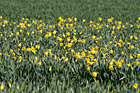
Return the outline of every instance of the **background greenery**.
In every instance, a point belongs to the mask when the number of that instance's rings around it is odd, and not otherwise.
[[[99,17],[108,18],[113,17],[116,19],[126,21],[131,20],[131,21],[140,16],[140,8],[139,3],[140,5],[140,0],[0,0],[0,15],[4,16],[5,17],[9,17],[15,19],[18,17],[24,17],[33,18],[49,20],[47,19],[53,19],[53,21],[57,21],[55,20],[60,16],[65,17],[63,18],[73,17],[77,17],[78,19],[82,19],[84,18],[88,20],[93,19],[95,19]]]

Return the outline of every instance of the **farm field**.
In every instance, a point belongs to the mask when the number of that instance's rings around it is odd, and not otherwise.
[[[140,12],[139,14],[140,6],[139,8],[140,0],[135,0],[135,2],[131,0],[99,0],[68,0],[70,1],[62,0],[16,0],[0,0],[0,69],[0,92],[5,93],[20,93],[24,92],[31,93],[45,93],[43,92],[52,93],[130,93],[140,93]]]

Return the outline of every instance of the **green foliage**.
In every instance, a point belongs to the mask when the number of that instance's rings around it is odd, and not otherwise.
[[[140,17],[139,8],[140,0],[131,1],[133,0],[64,0],[0,0],[0,92],[9,92],[13,93],[18,92],[30,92],[34,93],[38,92],[57,93],[98,93],[123,92],[140,93]]]
[[[0,13],[3,17],[7,17],[11,19],[19,19],[22,17],[33,18],[45,20],[47,21],[49,19],[54,22],[56,22],[57,18],[60,16],[64,18],[73,17],[78,17],[76,18],[81,19],[85,18],[87,20],[92,20],[90,19],[96,20],[98,17],[107,18],[113,17],[118,20],[129,21],[131,20],[132,21],[137,19],[134,19],[140,16],[140,12],[136,12],[140,10],[139,3],[140,5],[140,1],[138,0],[132,1],[134,0],[0,0]]]

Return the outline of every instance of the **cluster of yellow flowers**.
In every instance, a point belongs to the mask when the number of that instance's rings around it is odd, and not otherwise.
[[[0,90],[4,90],[4,83],[2,82],[0,86]],[[16,87],[18,91],[19,89],[19,84],[16,84]],[[12,86],[10,82],[8,84],[9,88],[13,87]],[[14,84],[15,86],[15,81]]]
[[[117,21],[112,18],[107,19],[107,22],[103,22],[103,20],[100,16],[97,21],[91,21],[87,22],[84,18],[81,23],[77,21],[77,18],[72,18],[64,19],[61,17],[58,18],[58,23],[54,24],[50,24],[46,23],[41,20],[29,20],[28,18],[24,18],[19,22],[12,22],[5,20],[0,15],[0,31],[1,29],[0,36],[1,44],[0,57],[8,57],[5,60],[16,62],[20,64],[28,60],[31,64],[35,64],[40,67],[45,63],[47,59],[51,59],[51,62],[60,62],[79,63],[87,66],[86,70],[90,73],[93,78],[97,78],[99,73],[96,68],[100,67],[99,63],[100,64],[106,64],[111,72],[116,69],[125,68],[130,68],[135,71],[140,64],[140,38],[139,36],[140,32],[139,30],[140,26],[140,17],[135,24],[128,23],[124,23],[121,21]],[[135,83],[133,86],[134,88],[138,88],[138,84]],[[49,71],[53,70],[52,69],[52,65],[49,65]],[[3,90],[4,86],[2,82],[0,89]],[[11,86],[10,82],[8,86]],[[94,67],[96,65],[99,67]]]

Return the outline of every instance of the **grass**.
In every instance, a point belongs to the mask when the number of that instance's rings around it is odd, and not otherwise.
[[[138,0],[133,1],[131,0],[109,0],[68,0],[46,0],[23,0],[1,0],[0,3],[0,14],[5,17],[9,17],[13,19],[15,19],[18,17],[23,17],[40,19],[47,20],[49,19],[54,21],[55,23],[57,19],[60,16],[64,18],[73,17],[78,17],[76,18],[81,19],[86,18],[84,19],[89,20],[93,19],[94,20],[98,18],[98,17],[102,17],[105,19],[112,17],[113,17],[118,20],[122,20],[125,21],[132,20],[130,21],[136,20],[136,18],[140,16],[140,14],[138,11],[140,10],[139,3],[140,5],[140,1]]]
[[[129,0],[83,0],[13,0],[0,0],[0,60],[0,92],[9,92],[13,93],[18,92],[30,92],[34,93],[38,92],[59,93],[94,93],[98,92],[105,93],[123,92],[140,93],[140,21],[139,8],[140,0],[133,1]]]

